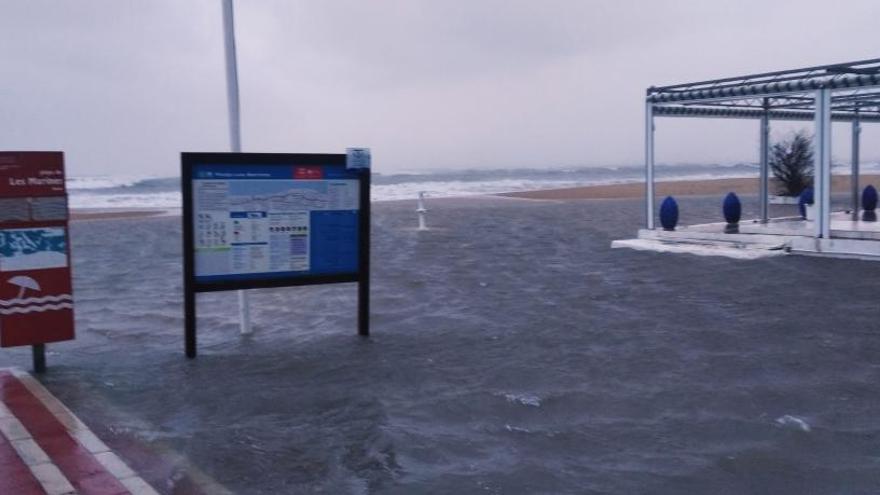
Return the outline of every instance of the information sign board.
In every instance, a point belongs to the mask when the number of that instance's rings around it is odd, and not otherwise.
[[[353,167],[345,154],[182,153],[185,288],[188,293],[357,281],[363,289],[368,287],[369,261],[369,201],[370,169],[365,167]],[[365,319],[360,332],[368,332]],[[186,349],[194,355],[194,343]],[[365,293],[359,298],[366,304]]]

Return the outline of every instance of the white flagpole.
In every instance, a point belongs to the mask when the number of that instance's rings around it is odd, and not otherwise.
[[[240,114],[239,92],[234,22],[233,0],[222,0],[223,15],[228,105],[230,141],[231,152],[241,153],[241,137]],[[249,307],[248,294],[245,290],[238,290],[238,296],[240,315],[240,334],[248,334],[252,332]]]

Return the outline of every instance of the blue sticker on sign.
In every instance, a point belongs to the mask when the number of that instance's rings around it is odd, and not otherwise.
[[[351,169],[369,169],[371,166],[371,156],[370,149],[366,148],[347,148],[346,153],[346,168]]]

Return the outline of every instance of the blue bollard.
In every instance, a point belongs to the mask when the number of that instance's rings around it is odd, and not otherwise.
[[[875,212],[878,201],[878,193],[873,185],[868,185],[863,189],[861,200],[863,210],[862,221],[876,221],[877,217]]]
[[[741,218],[742,206],[738,197],[734,192],[730,192],[724,197],[722,208],[724,217],[727,224],[724,231],[726,233],[739,233],[738,224]]]
[[[664,230],[673,232],[678,221],[679,213],[677,202],[672,196],[667,196],[661,205],[659,214],[661,224]]]

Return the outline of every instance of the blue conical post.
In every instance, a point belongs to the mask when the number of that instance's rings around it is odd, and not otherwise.
[[[668,196],[664,200],[660,208],[660,221],[664,230],[669,231],[674,231],[677,223],[678,222],[679,212],[678,206],[676,201],[672,196]]]
[[[725,228],[725,233],[739,233],[738,224],[741,218],[742,205],[737,195],[733,192],[729,192],[724,198],[722,208],[724,217],[727,224]]]
[[[877,217],[875,212],[878,202],[878,193],[873,185],[867,185],[862,192],[861,201],[863,210],[862,221],[876,221]]]

